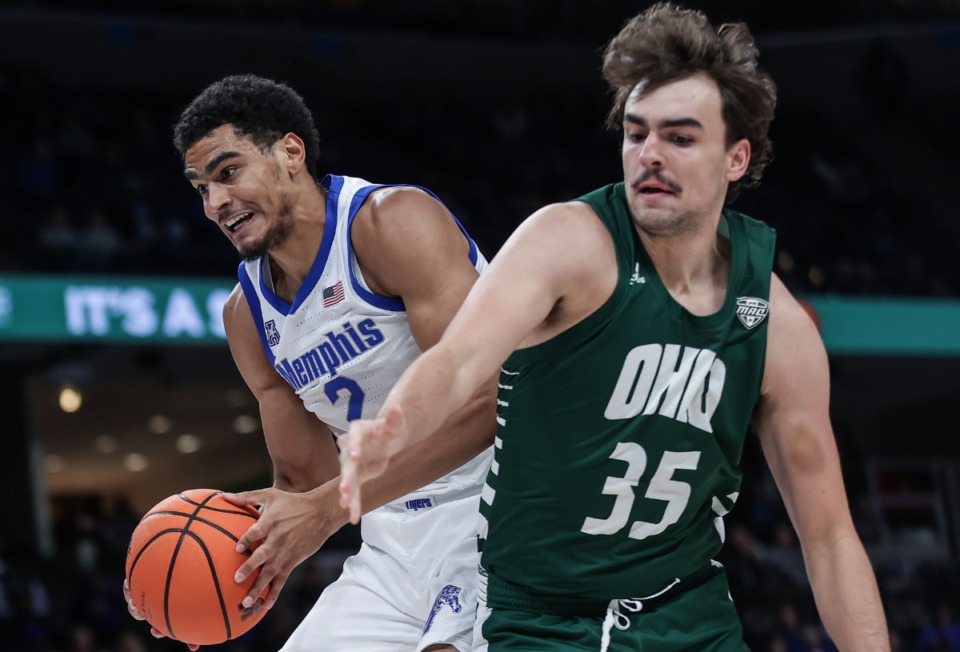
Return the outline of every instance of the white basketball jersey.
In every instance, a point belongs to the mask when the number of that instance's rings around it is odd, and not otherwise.
[[[406,368],[422,353],[410,330],[402,299],[377,295],[366,284],[353,251],[350,232],[353,219],[368,196],[383,185],[372,185],[362,179],[329,175],[322,182],[328,192],[323,239],[310,271],[291,304],[275,295],[267,256],[239,265],[240,284],[250,308],[269,362],[296,392],[306,406],[339,437],[347,431],[351,419],[375,417],[392,387]],[[482,485],[490,457],[483,454],[415,494],[428,493],[435,495]],[[457,222],[470,244],[470,258],[479,272],[487,265],[473,240]]]

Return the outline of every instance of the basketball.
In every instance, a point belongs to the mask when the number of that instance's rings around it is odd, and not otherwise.
[[[131,596],[138,610],[150,624],[167,637],[189,644],[206,645],[219,644],[244,634],[264,617],[263,603],[270,589],[265,589],[253,607],[245,608],[240,604],[259,574],[259,569],[239,584],[234,581],[234,574],[250,553],[237,553],[235,549],[238,540],[259,517],[259,512],[251,507],[238,507],[225,500],[220,491],[209,489],[192,489],[166,498],[148,511],[133,532],[126,559],[126,572]]]

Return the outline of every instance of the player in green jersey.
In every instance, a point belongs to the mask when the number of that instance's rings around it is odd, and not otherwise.
[[[437,344],[412,365],[395,386],[377,420],[354,422],[341,455],[343,503],[359,515],[360,482],[379,473],[389,456],[430,433],[485,380],[500,372],[496,457],[482,495],[482,572],[486,581],[475,640],[487,640],[490,650],[745,650],[742,631],[721,566],[712,560],[724,541],[722,518],[733,506],[740,488],[742,446],[752,423],[801,542],[815,599],[828,632],[841,650],[888,650],[887,628],[874,575],[849,513],[829,412],[829,377],[826,353],[812,320],[773,272],[774,234],[767,226],[724,208],[742,185],[758,182],[772,150],[767,134],[775,104],[775,84],[757,66],[757,53],[746,25],[711,26],[702,14],[660,3],[630,21],[606,48],[603,73],[616,93],[610,121],[622,129],[623,180],[571,202],[547,206],[534,214],[512,235]]]

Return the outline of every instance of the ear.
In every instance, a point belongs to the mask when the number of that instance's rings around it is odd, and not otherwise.
[[[282,137],[278,144],[278,151],[281,162],[292,176],[295,175],[305,168],[305,146],[301,138],[291,131]]]
[[[727,154],[728,159],[727,178],[728,182],[734,182],[743,177],[749,166],[751,155],[751,146],[749,140],[744,138],[736,142],[728,149]]]

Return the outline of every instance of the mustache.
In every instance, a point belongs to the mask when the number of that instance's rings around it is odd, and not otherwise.
[[[653,180],[676,193],[681,193],[681,187],[675,182],[663,176],[659,170],[647,170],[637,178],[631,182],[630,186],[634,191],[638,191],[640,186],[648,181]]]

